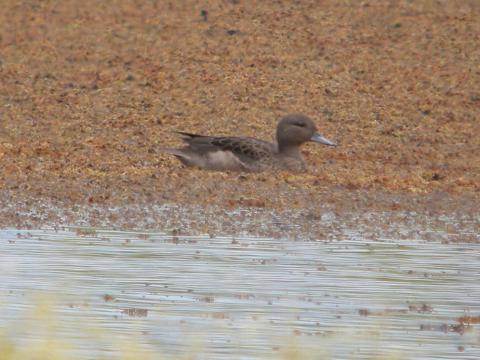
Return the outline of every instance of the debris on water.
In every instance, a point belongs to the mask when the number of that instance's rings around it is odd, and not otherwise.
[[[359,309],[358,312],[360,316],[367,316],[371,313],[370,312],[368,309],[362,308],[363,309]]]
[[[242,293],[238,294],[234,294],[234,297],[241,300],[247,300],[255,298],[255,295],[246,293]]]
[[[129,315],[127,316],[134,317],[147,317],[148,313],[148,311],[147,309],[139,308],[127,308],[122,310],[122,314]]]
[[[421,324],[420,326],[420,330],[425,331],[440,331],[446,333],[453,332],[462,335],[466,332],[471,330],[472,329],[471,325],[466,324],[462,323],[454,324],[447,324],[446,323],[439,325]]]
[[[224,319],[228,318],[228,314],[227,316],[224,312],[215,312],[211,314],[211,317],[215,319]]]
[[[430,313],[434,310],[433,309],[430,305],[423,303],[425,304],[419,305],[411,304],[410,303],[408,307],[409,311],[415,311],[419,313]]]
[[[75,232],[77,236],[81,236],[88,237],[88,236],[95,237],[97,234],[95,229],[91,228],[77,228],[76,227]]]
[[[205,296],[204,297],[197,299],[201,302],[212,303],[216,300],[215,299],[213,296]]]
[[[456,320],[460,323],[468,325],[475,324],[480,324],[480,315],[478,316],[469,316],[468,315],[460,317]]]
[[[113,301],[115,298],[114,296],[107,294],[106,293],[103,297],[104,301],[107,302]]]

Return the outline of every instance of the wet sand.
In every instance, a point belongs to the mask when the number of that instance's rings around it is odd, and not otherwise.
[[[166,218],[163,212],[144,210],[157,206],[187,206],[182,216],[189,231],[208,233],[228,228],[229,210],[252,209],[267,223],[275,223],[275,216],[295,211],[299,228],[310,229],[326,212],[346,216],[351,211],[376,211],[439,219],[448,214],[478,222],[480,193],[480,121],[479,24],[480,6],[476,1],[440,2],[337,1],[286,3],[226,1],[136,4],[132,1],[101,4],[91,1],[70,1],[19,4],[6,0],[0,13],[0,227],[27,227],[65,223],[98,223],[125,228],[144,226],[161,228]],[[181,144],[170,131],[179,130],[209,134],[239,134],[271,139],[277,119],[288,112],[303,112],[313,117],[324,135],[341,144],[336,150],[309,144],[303,150],[310,168],[306,174],[277,173],[251,174],[205,172],[183,168],[175,159],[160,153],[159,148]],[[257,220],[240,228],[253,233],[260,232]],[[212,213],[210,222],[201,216]]]

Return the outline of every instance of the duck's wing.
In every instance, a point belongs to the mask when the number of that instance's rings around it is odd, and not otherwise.
[[[248,137],[219,137],[205,136],[182,132],[177,132],[180,136],[188,145],[189,150],[204,154],[208,153],[221,151],[230,152],[242,161],[258,161],[266,158],[270,158],[275,151],[275,147],[272,143]]]

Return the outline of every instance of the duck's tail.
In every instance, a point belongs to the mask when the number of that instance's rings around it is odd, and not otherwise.
[[[194,134],[180,131],[174,131],[174,133],[178,135],[181,139],[187,141],[187,142],[193,139],[198,138],[202,138],[206,136]]]
[[[161,153],[164,153],[173,155],[178,156],[185,156],[185,153],[183,149],[167,148],[160,148],[157,150]]]
[[[159,152],[173,155],[184,164],[188,166],[196,166],[195,157],[191,152],[185,149],[165,148],[161,148],[160,147]]]

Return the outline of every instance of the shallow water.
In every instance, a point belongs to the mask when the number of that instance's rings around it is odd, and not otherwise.
[[[196,354],[195,359],[259,359],[287,357],[286,351],[293,349],[299,352],[298,358],[343,358],[368,359],[378,355],[406,359],[480,359],[480,325],[462,326],[458,321],[459,316],[480,316],[480,244],[448,244],[430,241],[385,239],[373,242],[355,235],[344,241],[306,241],[245,237],[180,236],[162,233],[145,233],[65,228],[60,230],[0,230],[0,237],[0,329],[21,347],[26,347],[45,337],[61,338],[69,358],[115,358],[127,348],[136,348],[171,359]]]

